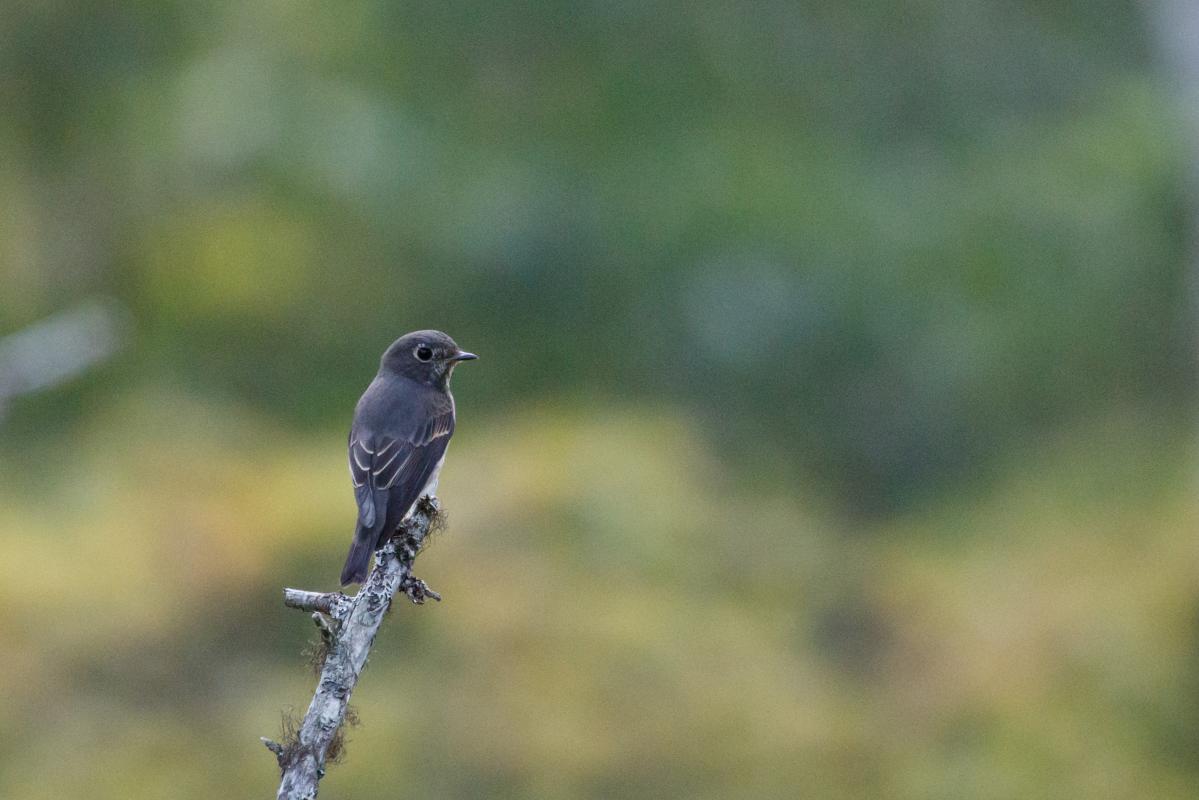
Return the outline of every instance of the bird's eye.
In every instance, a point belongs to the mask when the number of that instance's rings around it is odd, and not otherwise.
[[[417,359],[423,362],[428,362],[432,357],[433,353],[430,347],[424,346],[420,346],[415,351],[415,355]]]

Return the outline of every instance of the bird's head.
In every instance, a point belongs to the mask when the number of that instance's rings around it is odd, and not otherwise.
[[[454,367],[460,362],[477,359],[476,355],[462,350],[447,334],[433,330],[423,330],[409,333],[399,338],[386,350],[381,359],[381,371],[385,370],[424,384],[447,387]]]

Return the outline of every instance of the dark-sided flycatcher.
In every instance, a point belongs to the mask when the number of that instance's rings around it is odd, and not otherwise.
[[[385,543],[420,498],[434,491],[455,424],[455,405],[449,387],[452,370],[459,362],[476,359],[475,355],[461,350],[449,336],[439,331],[425,330],[408,333],[394,342],[382,356],[379,371],[358,402],[349,438],[349,465],[358,508],[357,530],[341,575],[341,585],[365,580],[372,552]]]

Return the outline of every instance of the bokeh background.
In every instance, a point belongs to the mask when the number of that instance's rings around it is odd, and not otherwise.
[[[301,653],[314,628],[279,602],[283,585],[333,590],[355,517],[343,446],[351,411],[387,343],[407,329],[441,327],[483,357],[455,375],[460,424],[440,489],[450,525],[417,562],[445,602],[392,615],[354,699],[362,720],[321,795],[358,798],[1191,798],[1199,777],[1199,462],[1195,457],[1194,182],[1198,28],[1183,1],[715,3],[7,2],[0,23],[0,796],[26,798],[271,797],[278,774],[258,735],[277,735],[283,710],[304,711],[315,682]]]

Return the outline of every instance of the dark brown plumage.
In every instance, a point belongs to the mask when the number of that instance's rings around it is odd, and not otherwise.
[[[412,332],[395,341],[382,356],[379,371],[358,402],[349,437],[349,466],[359,512],[356,533],[340,578],[342,585],[364,581],[372,552],[387,541],[420,497],[433,492],[455,424],[455,407],[449,384],[453,368],[462,361],[475,359],[476,355],[462,351],[449,336],[436,330]]]

